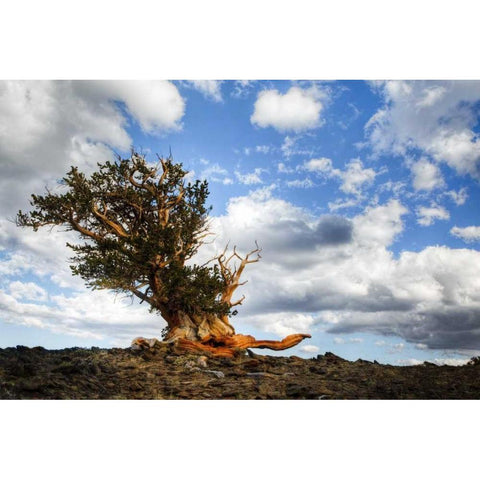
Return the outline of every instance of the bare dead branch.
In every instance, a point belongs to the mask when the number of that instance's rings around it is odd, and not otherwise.
[[[245,299],[245,295],[243,295],[241,299],[237,300],[236,302],[230,303],[231,308],[232,307],[237,305],[241,305],[242,303]]]
[[[157,184],[159,185],[159,186],[163,184],[166,177],[168,173],[168,167],[167,163],[163,158],[159,158],[162,168],[162,174]]]
[[[125,230],[122,226],[109,219],[106,215],[108,208],[104,201],[103,203],[104,207],[104,213],[100,212],[95,204],[92,205],[92,210],[95,217],[102,221],[106,225],[116,234],[121,237],[126,238],[130,236]]]
[[[221,297],[222,301],[232,306],[240,304],[244,300],[244,296],[240,301],[232,303],[231,299],[233,294],[238,287],[245,284],[247,282],[240,282],[239,280],[247,264],[255,263],[259,261],[261,257],[260,254],[261,250],[256,241],[255,242],[256,248],[249,252],[243,258],[237,251],[236,246],[234,246],[231,255],[227,258],[226,254],[228,249],[228,242],[222,253],[215,257],[220,268],[220,273],[226,285]],[[240,262],[239,266],[230,264],[234,259],[238,259]],[[256,257],[252,258],[255,253]]]

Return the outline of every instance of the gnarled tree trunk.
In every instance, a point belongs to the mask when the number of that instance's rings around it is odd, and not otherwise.
[[[168,325],[168,332],[164,339],[167,343],[174,343],[183,350],[193,352],[209,352],[216,356],[232,357],[236,351],[251,348],[265,348],[275,350],[282,350],[290,348],[300,343],[303,339],[312,337],[307,334],[295,334],[287,336],[282,341],[262,340],[256,340],[253,336],[236,334],[233,326],[229,323],[227,315],[220,316],[212,313],[188,314],[182,311],[171,313],[161,312]],[[230,257],[226,258],[227,245],[223,253],[213,259],[218,261],[220,268],[221,274],[225,282],[225,287],[220,300],[232,307],[243,303],[244,297],[237,301],[232,301],[232,297],[236,289],[245,282],[240,283],[239,279],[247,264],[257,262],[260,258],[258,244],[256,249],[250,252],[243,258],[237,253],[235,246]],[[241,262],[231,268],[230,262],[236,259]],[[256,258],[251,258],[251,254],[256,254]]]
[[[236,334],[226,315],[221,317],[214,314],[189,315],[184,312],[178,312],[168,318],[169,331],[164,340],[169,343],[174,343],[182,350],[186,352],[208,352],[215,356],[230,357],[234,356],[237,351],[249,348],[265,348],[275,350],[282,350],[290,348],[296,345],[306,338],[310,338],[309,334],[295,334],[287,336],[282,341],[262,340],[256,340],[253,336]]]
[[[232,325],[229,324],[227,316],[220,317],[214,314],[190,315],[180,311],[176,313],[166,320],[170,328],[164,340],[168,342],[172,342],[183,339],[195,342],[202,342],[205,338],[230,336],[235,335],[235,331]]]

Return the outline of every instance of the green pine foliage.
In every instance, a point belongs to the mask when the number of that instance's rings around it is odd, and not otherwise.
[[[131,158],[98,164],[98,170],[88,177],[73,166],[62,181],[62,193],[47,191],[46,195],[32,195],[32,210],[26,214],[19,210],[16,225],[32,227],[35,231],[44,225],[59,225],[78,232],[81,242],[77,244],[67,244],[74,252],[71,268],[74,275],[78,275],[93,289],[108,289],[135,295],[150,304],[152,310],[168,316],[180,310],[192,314],[212,313],[221,315],[230,313],[230,306],[219,299],[226,285],[217,265],[197,265],[187,261],[195,255],[208,232],[207,220],[210,209],[205,206],[209,192],[206,181],[185,182],[186,171],[171,158],[163,159],[155,166],[149,165],[144,156],[132,151]]]

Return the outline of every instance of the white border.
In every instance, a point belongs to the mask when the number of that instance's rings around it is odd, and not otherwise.
[[[80,3],[46,0],[42,2],[15,0],[2,5],[0,78],[95,78],[344,79],[415,78],[479,79],[477,17],[473,1],[439,2],[354,0],[277,2],[245,0],[237,3],[213,0],[162,3],[142,0],[115,3],[87,0]],[[199,479],[230,478],[350,478],[354,479],[469,478],[476,470],[477,443],[472,435],[478,430],[477,402],[318,402],[310,401],[284,402],[117,402],[21,402],[5,401],[0,403],[0,449],[2,456],[0,470],[5,478],[124,478],[168,476]]]
[[[478,23],[474,0],[459,0],[455,2],[406,0],[399,2],[379,0],[326,0],[319,2],[310,0],[284,1],[250,0],[234,3],[217,0],[161,2],[149,0],[111,3],[99,0],[85,0],[81,2],[17,0],[7,1],[2,5],[2,13],[0,78],[86,78],[241,79],[381,79],[390,78],[479,79],[480,75],[477,51]]]

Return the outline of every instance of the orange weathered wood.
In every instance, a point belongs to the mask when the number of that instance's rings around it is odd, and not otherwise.
[[[238,335],[218,337],[207,336],[200,341],[193,341],[185,339],[178,339],[176,345],[181,349],[187,352],[208,352],[215,356],[228,357],[233,357],[238,350],[244,350],[248,348],[265,348],[278,351],[287,349],[296,345],[306,338],[311,338],[310,334],[293,334],[286,337],[282,341],[264,340],[256,340],[253,336],[236,334]]]

